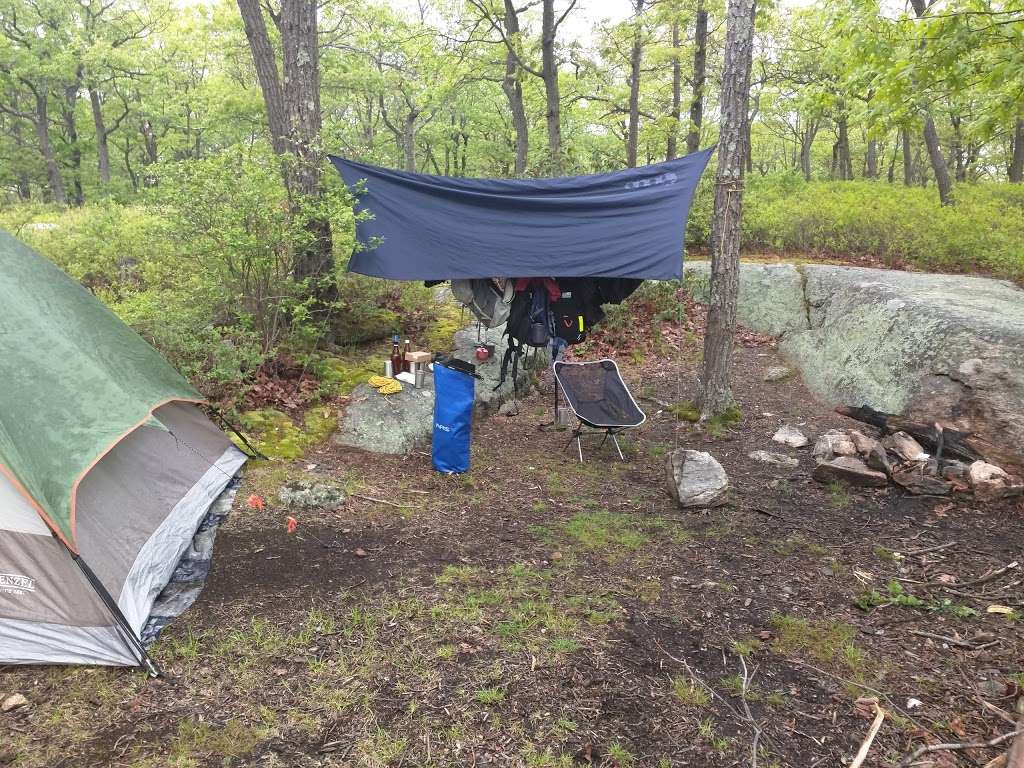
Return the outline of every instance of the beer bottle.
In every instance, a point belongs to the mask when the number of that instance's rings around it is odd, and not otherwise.
[[[397,377],[398,374],[404,370],[403,364],[404,358],[400,346],[400,337],[397,333],[392,336],[392,349],[390,358],[392,366],[392,376]]]
[[[403,361],[403,365],[402,370],[408,372],[412,373],[412,366],[411,362],[407,359],[407,355],[411,352],[411,343],[409,339],[405,339]]]

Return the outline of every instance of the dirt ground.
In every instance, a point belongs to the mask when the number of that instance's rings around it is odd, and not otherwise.
[[[767,465],[747,457],[755,449],[786,451],[769,438],[785,422],[812,436],[849,423],[812,398],[797,378],[765,384],[765,369],[782,363],[772,345],[750,339],[736,351],[734,379],[742,421],[704,434],[659,406],[691,398],[699,348],[682,340],[683,353],[636,352],[623,368],[650,419],[624,443],[624,463],[610,447],[587,446],[585,464],[565,448],[566,434],[537,429],[551,418],[551,382],[543,379],[516,416],[481,419],[474,426],[472,470],[459,478],[434,474],[426,451],[403,457],[374,456],[323,443],[300,460],[250,467],[235,509],[219,536],[211,581],[196,605],[167,630],[153,650],[167,676],[153,681],[137,672],[88,668],[5,668],[0,671],[0,696],[20,691],[30,704],[0,716],[0,765],[29,766],[703,766],[835,766],[848,763],[870,729],[874,696],[887,714],[864,765],[893,766],[916,748],[938,743],[985,740],[1014,730],[1004,718],[1024,686],[1021,569],[984,580],[991,572],[1023,558],[1022,508],[1009,502],[979,508],[969,499],[913,498],[892,490],[865,491],[815,483],[810,448],[787,451],[801,463],[794,470]],[[677,446],[709,451],[726,467],[734,488],[728,505],[696,513],[679,510],[665,492],[665,456]],[[298,514],[298,531],[290,536],[273,492],[285,478],[319,474],[343,483],[350,494],[340,509]],[[916,765],[982,765],[1006,747],[925,754]],[[262,513],[243,504],[250,492],[268,499]],[[1009,615],[986,612],[992,604],[1016,609]]]

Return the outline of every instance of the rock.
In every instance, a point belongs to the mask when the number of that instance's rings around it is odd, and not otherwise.
[[[340,505],[346,498],[345,492],[340,488],[330,483],[307,477],[291,480],[282,485],[277,494],[279,499],[284,506],[290,509],[309,509],[324,508],[333,509]]]
[[[500,376],[501,362],[507,348],[507,340],[504,336],[505,325],[490,329],[481,329],[478,336],[477,324],[455,332],[453,356],[476,365],[476,373],[482,378],[476,381],[476,394],[477,408],[488,413],[498,411],[502,404],[516,397],[510,364],[506,381],[496,389]],[[550,357],[546,349],[529,348],[520,361],[516,378],[519,396],[524,396],[528,393],[533,371],[545,370],[551,366]],[[475,350],[481,344],[494,344],[496,353],[483,363],[475,358]]]
[[[417,446],[427,444],[432,436],[434,397],[432,375],[427,375],[425,387],[419,390],[404,384],[401,392],[385,397],[366,384],[360,385],[353,390],[349,403],[339,421],[339,429],[333,439],[336,443],[377,453],[394,454],[410,453]]]
[[[684,508],[716,506],[724,502],[729,490],[729,480],[724,468],[709,453],[685,449],[678,449],[668,454],[666,463],[667,477],[670,495]]]
[[[913,464],[906,468],[891,472],[892,481],[902,487],[909,493],[916,495],[947,495],[952,489],[951,484],[933,476],[924,473],[924,466],[920,464]]]
[[[867,487],[885,487],[888,483],[888,479],[885,473],[870,469],[864,462],[859,459],[848,456],[840,456],[840,457],[818,464],[812,475],[815,480],[825,483],[838,480],[846,482],[852,485]]]
[[[992,501],[1021,493],[1024,489],[1018,482],[1000,467],[981,461],[976,461],[968,467],[968,480],[974,492],[975,498],[980,501]]]
[[[943,463],[941,475],[942,479],[951,480],[963,481],[967,480],[969,467],[966,463],[953,459],[945,459]],[[939,474],[938,469],[938,462],[933,458],[929,460],[929,467],[934,474]]]
[[[511,417],[519,414],[520,410],[520,401],[513,399],[502,403],[498,410],[498,415]]]
[[[887,450],[896,454],[905,461],[927,461],[928,455],[920,444],[912,437],[904,432],[897,432],[886,436],[880,441],[882,446]]]
[[[755,450],[748,454],[749,457],[761,462],[783,467],[794,468],[799,466],[799,460],[788,456],[784,454],[770,452],[763,450]]]
[[[858,453],[862,455],[867,456],[871,453],[875,446],[878,445],[878,441],[873,438],[867,436],[856,430],[852,430],[847,433],[853,443]]]
[[[783,381],[790,378],[794,372],[791,368],[783,366],[771,366],[766,371],[763,380],[767,383],[771,383]]]
[[[868,456],[866,462],[869,468],[890,475],[892,471],[891,463],[885,450],[877,441]]]
[[[830,461],[836,456],[855,456],[857,452],[856,446],[845,431],[832,429],[821,435],[816,442],[812,452],[813,457],[820,463]]]
[[[8,695],[0,704],[0,712],[6,713],[22,707],[28,705],[28,699],[23,695],[19,693]]]
[[[771,439],[775,442],[795,448],[805,447],[809,442],[808,438],[798,429],[789,425],[784,425],[778,429]]]
[[[788,265],[763,265],[750,263],[741,265],[739,280],[739,291],[737,314],[739,323],[749,328],[776,336],[806,330],[810,327],[807,310],[803,301],[804,287],[803,269]],[[698,301],[706,303],[710,292],[710,265],[708,261],[687,261],[684,266],[684,281],[687,291]]]

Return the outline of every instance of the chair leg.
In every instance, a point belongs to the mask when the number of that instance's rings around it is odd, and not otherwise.
[[[609,433],[616,448],[620,457],[620,460],[625,461],[625,459],[618,442],[615,434]]]
[[[582,450],[581,436],[582,435],[578,434],[576,440],[577,444],[580,463],[584,462]]]

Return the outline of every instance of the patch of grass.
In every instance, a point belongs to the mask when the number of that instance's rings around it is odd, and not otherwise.
[[[328,406],[315,406],[306,410],[304,417],[304,425],[300,427],[286,413],[270,408],[245,412],[239,416],[239,422],[249,438],[262,453],[270,458],[293,459],[301,458],[307,449],[325,440],[337,426],[336,412]]]
[[[732,651],[738,655],[748,658],[762,648],[763,644],[758,638],[748,638],[744,640],[737,640],[732,642]]]
[[[171,758],[178,763],[195,760],[197,757],[206,756],[226,758],[240,758],[248,754],[266,737],[267,731],[265,727],[248,725],[237,719],[228,720],[223,726],[216,726],[207,722],[188,718],[179,722],[175,734],[170,740],[169,749]]]
[[[888,584],[884,593],[875,588],[867,590],[856,597],[853,601],[854,605],[864,611],[869,611],[875,608],[892,605],[928,611],[963,619],[977,617],[978,613],[975,609],[955,603],[949,597],[938,600],[926,601],[906,591],[901,583],[896,580],[891,580]]]
[[[459,584],[462,585],[473,583],[477,580],[479,573],[479,569],[473,566],[465,565],[457,565],[451,564],[444,567],[440,575],[435,578],[435,584],[442,586],[447,586]]]
[[[578,513],[564,525],[564,531],[576,544],[589,551],[611,553],[636,550],[647,544],[650,539],[640,528],[637,521],[632,516],[607,511]]]
[[[701,708],[707,707],[710,703],[710,695],[705,688],[694,680],[680,676],[672,677],[671,686],[672,695],[683,704],[690,707]]]
[[[613,742],[608,748],[608,756],[615,764],[624,768],[635,764],[635,757],[623,746],[617,742]]]
[[[862,672],[865,660],[862,652],[854,643],[858,630],[851,625],[842,622],[826,620],[812,621],[796,616],[775,614],[771,621],[776,632],[776,638],[773,643],[773,650],[784,655],[804,655],[817,662],[835,667],[844,668],[848,673],[856,675]]]
[[[897,565],[900,559],[894,551],[880,545],[875,545],[873,548],[873,553],[882,561],[891,565]]]
[[[555,653],[572,653],[579,650],[580,646],[579,642],[570,638],[555,638],[549,642],[548,649]]]
[[[715,438],[721,437],[727,433],[731,427],[735,426],[742,421],[742,411],[739,406],[734,404],[726,408],[722,413],[716,414],[703,423],[704,429],[707,434]]]
[[[408,748],[408,739],[404,737],[393,736],[388,731],[378,728],[372,736],[364,740],[359,747],[369,765],[387,765],[397,761],[401,758]]]
[[[700,414],[699,408],[691,401],[685,400],[670,405],[666,410],[678,420],[694,423],[699,422]]]
[[[331,387],[336,395],[349,395],[357,385],[366,383],[371,376],[378,375],[383,375],[385,359],[382,355],[355,355],[344,357],[329,357],[317,362],[313,370],[323,382]]]
[[[671,447],[662,443],[650,443],[647,447],[647,452],[650,457],[655,458],[659,458],[666,455]]]
[[[830,505],[838,510],[847,507],[851,502],[851,497],[848,486],[841,481],[835,480],[828,484],[829,500]]]
[[[505,691],[500,688],[485,688],[476,691],[474,694],[474,699],[479,702],[486,705],[491,706],[498,704],[504,701],[506,696]]]
[[[815,542],[810,541],[803,537],[798,535],[781,540],[773,541],[771,547],[772,551],[782,557],[792,556],[798,554],[804,554],[819,557],[829,554],[829,550],[823,546]]]

